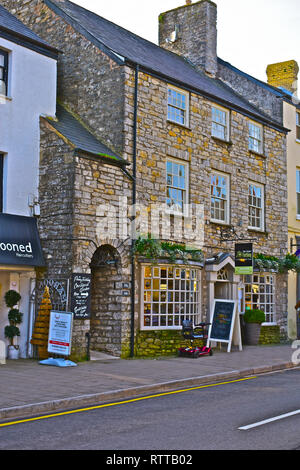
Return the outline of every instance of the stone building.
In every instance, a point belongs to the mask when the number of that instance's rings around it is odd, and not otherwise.
[[[288,237],[289,243],[288,248],[290,253],[295,254],[299,257],[300,241],[300,101],[297,95],[298,90],[297,87],[299,68],[296,61],[291,60],[283,62],[268,65],[267,69],[268,83],[282,94],[283,116],[283,120],[284,124],[290,131],[287,137],[287,167],[288,189]],[[295,305],[299,302],[300,296],[300,276],[299,272],[290,272],[288,278],[288,336],[293,339],[300,338],[299,323],[299,317],[297,322]]]
[[[181,322],[185,317],[197,322],[210,318],[214,298],[237,299],[240,313],[246,308],[259,307],[265,310],[267,334],[274,327],[284,335],[286,331],[287,293],[287,276],[256,267],[254,274],[245,276],[235,274],[234,245],[236,241],[253,241],[255,254],[279,257],[287,252],[287,206],[286,129],[275,104],[264,101],[263,92],[258,96],[241,96],[230,82],[231,69],[217,57],[216,4],[207,0],[183,6],[159,16],[160,46],[153,44],[67,0],[0,0],[4,6],[62,52],[58,64],[58,101],[57,120],[41,118],[41,151],[40,174],[41,215],[39,224],[47,266],[43,278],[69,280],[74,273],[90,275],[92,280],[90,317],[75,318],[73,329],[73,357],[83,357],[86,351],[86,332],[91,334],[91,348],[126,357],[130,355],[164,354],[175,352],[181,341]]]

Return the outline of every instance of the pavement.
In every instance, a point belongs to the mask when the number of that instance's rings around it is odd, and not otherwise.
[[[121,359],[99,353],[91,353],[91,360],[87,362],[80,362],[74,367],[59,367],[43,365],[32,359],[8,360],[5,365],[0,365],[0,421],[4,422],[13,418],[24,418],[113,402],[208,384],[225,382],[259,374],[294,368],[297,366],[292,361],[292,355],[295,351],[290,343],[271,346],[243,346],[243,350],[233,349],[229,354],[225,349],[215,348],[213,356],[206,356],[195,359],[178,357],[162,357],[154,359]]]

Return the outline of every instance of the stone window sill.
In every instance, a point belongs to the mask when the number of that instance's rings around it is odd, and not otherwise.
[[[263,153],[257,152],[253,150],[250,150],[249,148],[249,153],[254,155],[257,156],[264,158],[266,158],[266,155]]]
[[[218,143],[223,143],[229,145],[233,145],[233,142],[229,140],[222,139],[218,137],[212,135],[211,138],[214,140]]]

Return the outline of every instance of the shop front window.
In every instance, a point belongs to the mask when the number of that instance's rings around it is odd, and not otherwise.
[[[275,323],[275,276],[269,273],[256,273],[258,274],[248,275],[244,276],[245,292],[245,309],[258,309],[264,311],[266,318],[266,323]]]
[[[173,266],[143,266],[143,273],[142,320],[141,329],[177,329],[181,328],[183,320],[192,320],[194,324],[200,323],[200,270],[192,268],[184,268]]]

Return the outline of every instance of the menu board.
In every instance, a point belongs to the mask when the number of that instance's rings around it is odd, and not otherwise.
[[[232,300],[223,300],[215,300],[214,302],[213,313],[209,333],[208,343],[211,341],[228,343],[228,351],[230,351],[233,331],[234,326],[235,322],[237,302]]]
[[[73,317],[73,313],[65,312],[51,311],[50,314],[49,335],[48,340],[48,352],[58,354],[58,355],[69,356],[71,352],[72,323]]]
[[[91,316],[91,310],[90,306],[91,302],[91,275],[83,273],[73,273],[72,276],[71,304],[71,310],[74,315],[74,319],[89,319]]]

